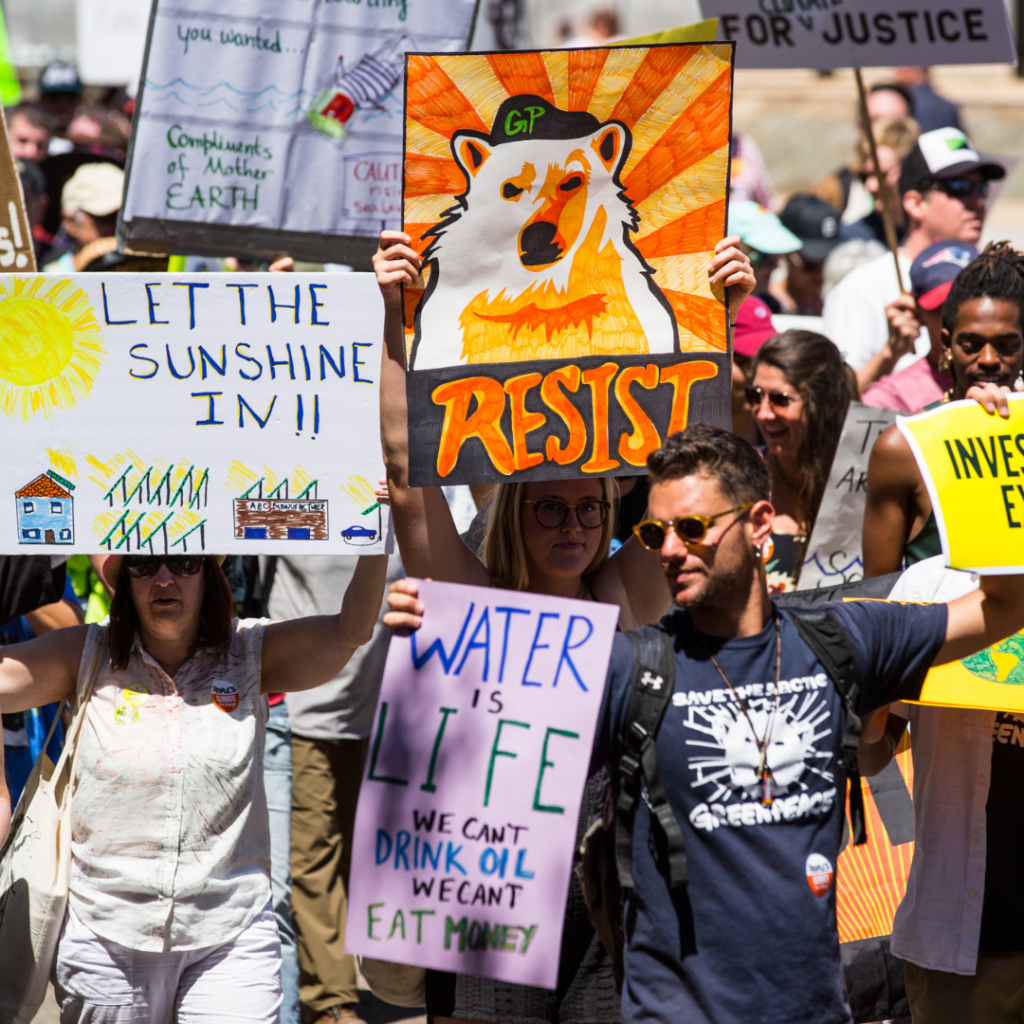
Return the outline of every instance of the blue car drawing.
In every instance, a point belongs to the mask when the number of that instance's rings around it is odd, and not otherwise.
[[[377,531],[358,525],[353,525],[341,531],[342,538],[348,543],[352,543],[357,544],[361,543],[368,544],[377,539]]]

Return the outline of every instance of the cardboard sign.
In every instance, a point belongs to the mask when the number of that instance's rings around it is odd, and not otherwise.
[[[407,637],[392,636],[356,818],[345,944],[346,952],[402,963],[553,989],[557,984],[562,929],[580,807],[619,608],[612,606],[488,588],[419,582],[427,612],[421,629]]]
[[[1024,394],[1009,395],[1010,419],[988,414],[975,400],[954,401],[935,410],[897,419],[897,424],[911,446],[929,493],[938,526],[947,567],[991,574],[1016,574],[1024,570]]]
[[[153,0],[142,85],[133,123],[125,201],[119,225],[119,239],[139,250],[164,252],[289,254],[302,259],[341,262],[369,260],[382,227],[399,228],[404,54],[409,50],[461,51],[469,38],[476,0],[347,0],[343,3],[308,3],[295,0],[255,0],[236,12],[208,0]]]
[[[1005,0],[972,0],[968,3],[937,4],[934,0],[912,0],[895,6],[887,0],[700,0],[703,16],[719,18],[719,39],[737,40],[737,66],[743,68],[800,68],[829,69],[870,66],[1017,63]]]
[[[804,590],[833,586],[863,578],[862,533],[866,496],[867,469],[871,450],[880,433],[895,422],[896,413],[892,411],[851,403],[829,475],[801,572],[797,589]]]
[[[0,475],[8,498],[0,503],[0,552],[11,554],[136,553],[287,553],[359,554],[385,551],[389,526],[388,512],[377,504],[373,489],[383,470],[379,445],[378,380],[383,319],[373,277],[353,274],[94,274],[67,276],[0,276],[0,413],[6,452]]]
[[[425,291],[406,291],[411,481],[415,486],[643,472],[647,455],[668,432],[683,428],[692,417],[727,426],[730,421],[727,317],[722,290],[710,288],[705,268],[724,233],[730,137],[732,47],[727,44],[674,44],[508,54],[408,55],[404,227],[425,259]]]
[[[10,147],[2,106],[0,106],[0,271],[17,271],[32,273],[36,272],[36,267],[31,230],[26,215],[21,184]]]

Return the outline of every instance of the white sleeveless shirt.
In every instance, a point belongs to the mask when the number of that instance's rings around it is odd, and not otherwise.
[[[226,943],[239,934],[266,905],[270,897],[268,817],[262,775],[268,705],[260,690],[263,620],[235,620],[229,650],[224,657],[202,648],[170,678],[136,639],[127,668],[113,672],[108,659],[99,673],[85,711],[72,812],[72,860],[69,901],[78,917],[100,937],[134,949],[156,952],[194,950]],[[91,626],[85,645],[79,680],[88,671],[96,641],[106,638],[106,627]]]

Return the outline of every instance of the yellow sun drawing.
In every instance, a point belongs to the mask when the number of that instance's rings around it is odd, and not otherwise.
[[[29,277],[0,277],[0,410],[4,415],[29,421],[37,412],[51,418],[56,412],[71,409],[91,391],[105,353],[99,326],[87,295],[69,279],[54,279],[40,275]]]

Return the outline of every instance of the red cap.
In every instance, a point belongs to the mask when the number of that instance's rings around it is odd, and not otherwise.
[[[763,343],[778,333],[773,324],[770,307],[762,300],[752,295],[747,297],[738,310],[733,338],[734,350],[738,355],[754,357]]]

